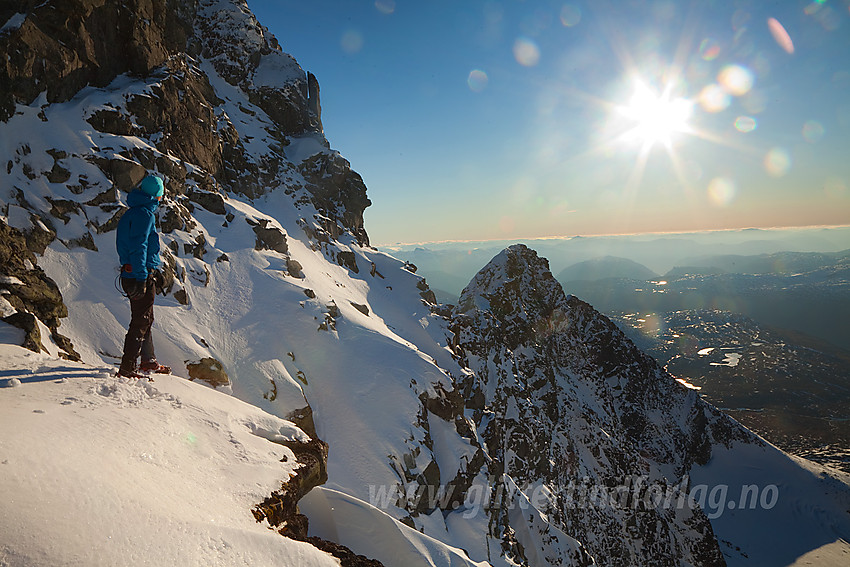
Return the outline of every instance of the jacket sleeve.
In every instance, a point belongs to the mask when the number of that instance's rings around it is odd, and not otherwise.
[[[146,260],[148,256],[149,242],[149,237],[151,230],[155,230],[154,224],[155,218],[153,212],[145,214],[138,215],[129,226],[128,234],[128,238],[130,245],[129,249],[130,262],[132,269],[130,276],[136,279],[143,280],[147,279],[148,273]]]
[[[148,237],[148,240],[146,260],[146,266],[148,273],[160,267],[161,266],[160,253],[160,246],[159,235],[156,229],[155,222],[155,215],[151,214],[151,221]]]

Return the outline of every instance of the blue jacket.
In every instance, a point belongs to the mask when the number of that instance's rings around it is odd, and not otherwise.
[[[130,207],[121,218],[117,227],[116,238],[116,246],[121,265],[131,265],[131,271],[122,271],[120,276],[142,280],[146,280],[150,272],[160,266],[160,248],[159,237],[155,224],[155,211],[159,203],[155,198],[139,190],[134,190],[128,196],[127,202]]]

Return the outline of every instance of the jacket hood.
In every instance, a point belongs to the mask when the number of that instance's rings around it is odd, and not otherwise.
[[[138,189],[128,193],[127,202],[130,208],[141,207],[148,208],[151,210],[155,210],[159,204],[158,200],[150,195]]]

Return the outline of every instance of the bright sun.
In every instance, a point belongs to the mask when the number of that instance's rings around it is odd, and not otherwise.
[[[688,121],[692,115],[693,103],[683,98],[672,98],[669,88],[659,95],[642,83],[637,83],[633,94],[628,104],[621,108],[621,113],[634,124],[631,130],[627,133],[626,137],[642,143],[647,146],[651,146],[657,143],[661,143],[669,147],[675,134],[689,131]]]

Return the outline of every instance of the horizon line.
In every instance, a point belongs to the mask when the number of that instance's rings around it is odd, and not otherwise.
[[[376,248],[385,248],[428,245],[429,244],[458,244],[487,243],[511,241],[570,240],[577,238],[590,238],[659,235],[678,235],[727,232],[764,231],[799,230],[828,229],[835,229],[850,228],[850,224],[840,224],[836,225],[814,225],[792,226],[755,227],[711,229],[684,231],[654,231],[622,233],[579,234],[569,235],[502,238],[482,239],[452,239],[406,242],[399,242],[391,244],[372,244]]]

